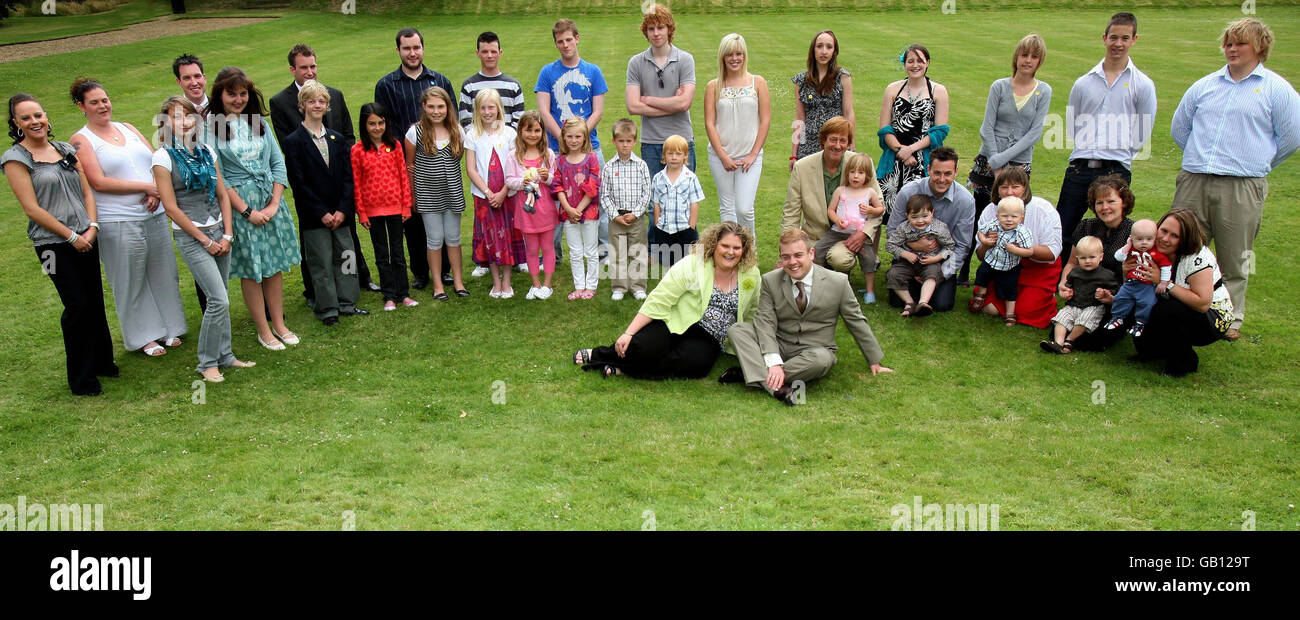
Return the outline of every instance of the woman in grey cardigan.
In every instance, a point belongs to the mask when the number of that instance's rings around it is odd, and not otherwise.
[[[1018,42],[1013,55],[1013,73],[1011,77],[998,79],[991,86],[981,129],[982,147],[974,162],[969,176],[968,188],[975,197],[977,212],[990,202],[990,189],[998,172],[1006,166],[1017,166],[1030,174],[1034,146],[1041,136],[1046,115],[1050,106],[1052,91],[1050,85],[1034,78],[1045,57],[1046,51],[1044,40],[1038,34],[1028,34]],[[958,281],[964,284],[969,280],[969,253],[962,261]]]
[[[183,258],[207,299],[198,339],[198,371],[208,383],[224,381],[220,368],[254,366],[254,362],[237,360],[232,351],[228,288],[227,284],[233,238],[230,203],[215,152],[209,146],[197,143],[196,120],[200,118],[194,105],[183,96],[172,96],[163,103],[159,116],[163,131],[163,146],[154,153],[152,170],[166,214],[172,221],[173,236]]]

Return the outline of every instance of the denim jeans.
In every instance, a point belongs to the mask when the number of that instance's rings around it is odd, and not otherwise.
[[[203,312],[197,347],[198,365],[196,369],[201,372],[209,368],[229,366],[235,359],[232,349],[228,290],[227,286],[231,255],[213,256],[195,239],[183,231],[172,231],[176,244],[185,263],[207,298],[207,305]],[[223,233],[222,224],[200,229],[209,239],[220,240]]]

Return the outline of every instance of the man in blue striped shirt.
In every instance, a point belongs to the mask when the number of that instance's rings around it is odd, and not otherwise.
[[[1253,244],[1260,227],[1268,188],[1266,176],[1300,147],[1300,96],[1288,81],[1262,65],[1270,53],[1274,38],[1272,31],[1258,19],[1244,18],[1226,27],[1220,40],[1228,64],[1193,84],[1183,96],[1172,120],[1171,136],[1184,153],[1182,167],[1177,178],[1173,206],[1194,210],[1216,248],[1216,257],[1233,302],[1234,318],[1224,337],[1236,341],[1243,322],[1248,279],[1254,265]]]
[[[420,96],[428,87],[439,86],[453,98],[456,92],[449,81],[443,74],[429,69],[423,65],[424,52],[422,35],[414,28],[403,28],[396,34],[396,45],[401,61],[399,68],[381,78],[375,85],[374,100],[388,111],[387,126],[394,136],[403,136],[409,127],[418,121],[421,111]],[[423,289],[428,286],[430,276],[428,259],[425,250],[427,241],[422,218],[412,217],[404,223],[404,234],[407,244],[409,259],[408,263],[412,273],[412,288]]]
[[[1076,80],[1070,92],[1066,112],[1066,124],[1074,143],[1057,203],[1063,235],[1067,240],[1062,247],[1073,247],[1072,237],[1087,208],[1087,190],[1094,179],[1111,174],[1119,174],[1130,183],[1132,162],[1144,150],[1149,154],[1149,142],[1153,130],[1157,104],[1154,82],[1135,66],[1128,53],[1137,40],[1137,21],[1133,13],[1121,12],[1112,16],[1103,36],[1106,52],[1104,59]]]

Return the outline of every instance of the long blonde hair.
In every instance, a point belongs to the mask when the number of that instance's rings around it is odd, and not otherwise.
[[[444,89],[435,86],[427,89],[421,95],[421,112],[418,124],[420,135],[419,149],[426,155],[432,156],[436,154],[438,150],[435,141],[435,126],[433,122],[423,110],[425,103],[430,99],[436,97],[442,99],[447,106],[447,113],[442,123],[449,135],[449,144],[453,158],[459,158],[462,152],[461,133],[460,127],[455,119],[456,107],[450,95]]]
[[[483,135],[500,130],[504,125],[503,117],[504,111],[502,102],[499,94],[494,88],[486,88],[479,91],[475,97],[473,107],[472,124],[479,135]],[[480,113],[481,107],[487,103],[495,103],[497,111],[497,116],[490,127],[484,126]]]

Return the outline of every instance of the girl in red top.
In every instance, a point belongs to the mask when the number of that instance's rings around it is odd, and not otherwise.
[[[395,310],[398,299],[407,307],[416,307],[419,303],[410,297],[403,247],[403,223],[411,217],[412,197],[403,151],[397,139],[389,132],[384,119],[386,111],[379,103],[367,103],[361,107],[358,134],[363,137],[350,150],[354,187],[356,212],[361,224],[370,231],[383,294],[385,311]]]

